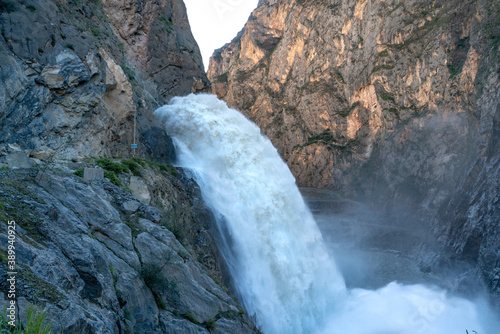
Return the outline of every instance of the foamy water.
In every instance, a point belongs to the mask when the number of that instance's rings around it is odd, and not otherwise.
[[[462,333],[476,331],[480,334],[493,333],[485,326],[491,322],[486,317],[488,312],[481,310],[473,303],[463,299],[447,297],[444,291],[418,285],[406,286],[394,283],[375,291],[356,289],[347,291],[341,274],[328,254],[317,226],[302,198],[291,173],[269,140],[261,134],[259,128],[237,111],[229,108],[214,96],[206,94],[192,95],[185,97],[175,97],[169,104],[158,109],[155,114],[174,140],[180,166],[190,169],[201,189],[204,198],[216,215],[223,240],[222,251],[244,307],[265,334],[294,333],[342,334],[371,333]]]

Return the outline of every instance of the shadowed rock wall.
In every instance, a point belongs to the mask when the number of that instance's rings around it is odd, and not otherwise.
[[[191,33],[183,2],[166,0],[157,2],[111,1],[36,0],[32,1],[6,1],[0,12],[0,126],[2,133],[0,144],[16,144],[38,159],[67,159],[80,160],[85,157],[105,155],[125,157],[131,154],[130,145],[133,141],[134,116],[137,115],[138,150],[139,155],[165,161],[172,160],[174,155],[171,141],[151,114],[154,109],[167,102],[173,96],[191,93],[194,83],[207,84],[198,47]]]

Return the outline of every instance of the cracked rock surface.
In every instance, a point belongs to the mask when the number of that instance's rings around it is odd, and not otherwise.
[[[179,208],[171,209],[159,206],[162,210],[143,204],[131,194],[102,179],[89,182],[78,177],[60,172],[45,172],[34,168],[0,172],[0,205],[1,209],[0,240],[2,260],[0,266],[2,292],[6,281],[7,220],[16,220],[16,251],[18,271],[17,280],[17,298],[22,318],[29,302],[45,308],[53,330],[69,333],[208,333],[208,329],[237,333],[256,333],[256,329],[242,308],[220,283],[220,272],[199,262],[197,258],[204,246],[204,257],[214,256],[207,245],[212,239],[195,242],[195,235],[183,246],[165,226],[172,224],[171,220],[182,221],[200,234],[211,223],[197,217],[194,197],[187,194],[186,188],[176,188],[182,180],[150,170],[142,170],[163,181],[162,191],[178,192],[169,197],[169,203]],[[160,221],[154,222],[149,219],[151,211],[155,211]],[[3,294],[0,307],[5,305],[7,298]],[[211,263],[219,261],[213,257]]]

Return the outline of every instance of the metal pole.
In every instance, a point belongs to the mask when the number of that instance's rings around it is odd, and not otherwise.
[[[134,144],[133,151],[133,157],[135,157],[136,153],[136,149],[137,145],[136,140],[136,123],[137,111],[137,107],[134,113],[134,121],[133,144]]]

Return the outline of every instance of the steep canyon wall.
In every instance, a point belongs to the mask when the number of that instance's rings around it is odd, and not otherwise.
[[[32,304],[45,311],[53,332],[78,333],[254,333],[258,330],[235,299],[224,286],[225,276],[213,235],[211,213],[204,203],[196,185],[179,170],[162,163],[174,161],[175,155],[171,139],[153,116],[153,111],[172,97],[202,90],[208,83],[197,45],[191,33],[183,1],[173,0],[148,1],[120,0],[1,0],[0,8],[0,308],[5,309],[11,298],[7,296],[8,261],[8,222],[16,221],[16,312],[22,324],[26,325],[28,305]],[[72,174],[86,167],[96,167],[96,157],[116,157],[114,166],[109,159],[104,179],[88,180]],[[134,143],[134,118],[137,126],[137,160],[128,161],[133,173],[118,160],[132,157],[130,145]]]
[[[400,1],[396,0],[290,1],[262,0],[244,28],[233,41],[215,52],[211,59],[208,75],[212,83],[212,91],[255,121],[272,141],[296,177],[299,185],[331,189],[346,196],[364,199],[394,220],[409,221],[428,226],[454,261],[473,263],[476,275],[483,277],[490,292],[498,296],[500,287],[499,211],[498,204],[500,198],[498,128],[500,92],[498,46],[500,7],[498,2],[488,0],[468,1]]]
[[[152,110],[168,101],[172,96],[188,94],[196,87],[202,88],[207,82],[198,48],[191,33],[183,1],[140,2],[136,1],[95,1],[38,0],[34,1],[3,1],[0,15],[1,38],[0,43],[0,127],[3,133],[0,139],[0,144],[16,144],[37,159],[66,159],[81,160],[86,157],[103,155],[128,156],[133,139],[134,118],[137,114],[137,130],[140,155],[167,161],[173,159],[172,144],[152,115]],[[153,151],[155,146],[167,147],[163,152]]]

